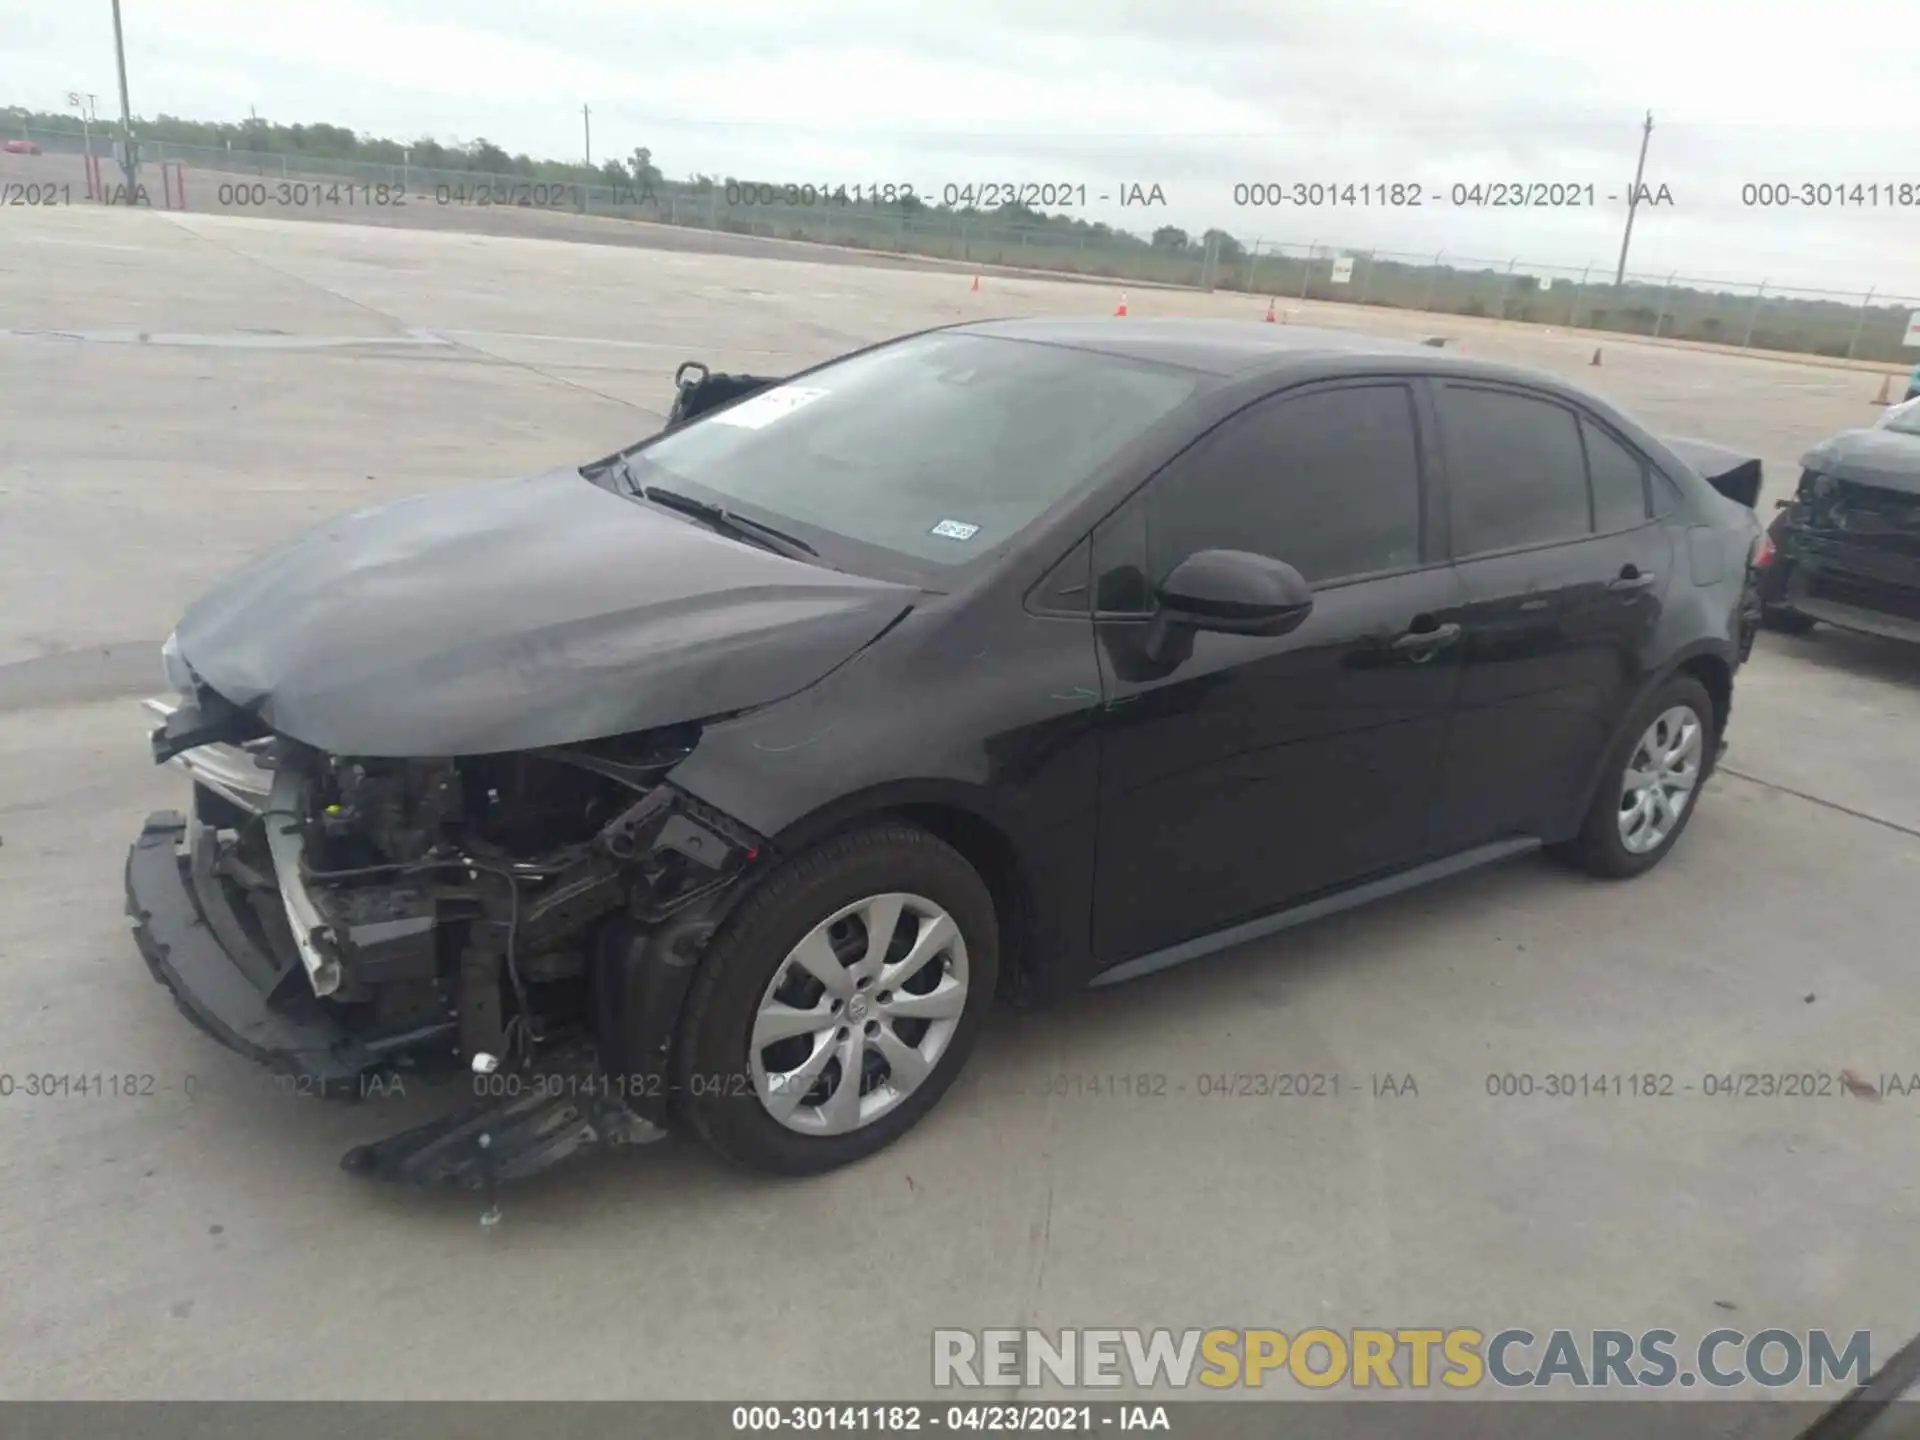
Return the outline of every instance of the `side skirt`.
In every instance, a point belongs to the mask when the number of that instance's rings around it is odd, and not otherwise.
[[[1541,848],[1542,843],[1537,837],[1518,837],[1483,845],[1216,931],[1136,958],[1099,973],[1089,984],[1093,988],[1131,980],[1436,881]]]

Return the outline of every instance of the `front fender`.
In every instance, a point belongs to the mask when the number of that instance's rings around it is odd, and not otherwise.
[[[1098,791],[1100,676],[1088,621],[1042,620],[1018,613],[1013,624],[973,628],[919,610],[814,687],[775,705],[707,725],[697,749],[672,772],[672,783],[772,840],[783,854],[868,816],[901,811],[943,812],[991,830],[1017,865],[1037,923],[1033,953],[1071,970],[1085,949]],[[929,812],[926,823],[939,831],[939,816]]]

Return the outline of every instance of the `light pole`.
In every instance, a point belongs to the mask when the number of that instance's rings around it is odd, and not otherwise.
[[[582,107],[583,125],[585,148],[585,167],[591,170],[591,144],[590,109],[588,105],[583,103]]]
[[[134,204],[137,192],[137,178],[138,158],[133,133],[126,69],[120,5],[120,0],[112,0],[116,60],[121,107],[122,125],[121,165],[125,179],[125,193],[128,205]]]

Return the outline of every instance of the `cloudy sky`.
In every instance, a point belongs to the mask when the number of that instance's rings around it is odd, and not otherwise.
[[[1636,219],[1631,271],[1920,298],[1920,109],[1916,99],[1914,10],[1884,0],[1831,0],[1816,7],[1636,0],[1581,7],[1494,0],[1411,6],[1383,0],[973,0],[931,8],[890,0],[715,0],[711,4],[597,0],[334,0],[315,6],[218,0],[122,0],[135,113],[331,122],[394,138],[486,139],[540,156],[581,153],[581,103],[591,104],[596,156],[648,145],[666,174],[742,173],[830,184],[908,182],[924,193],[974,181],[1061,182],[1108,194],[1131,182],[1162,187],[1165,212],[1089,203],[1084,214],[1144,232],[1159,223],[1224,227],[1242,239],[1329,244],[1608,272],[1614,266],[1643,113],[1656,117],[1646,179],[1674,200]],[[109,0],[0,0],[0,102],[57,110],[71,88],[97,92],[102,112],[116,108]],[[1550,211],[1452,207],[1237,208],[1236,183],[1417,183],[1425,192],[1500,181],[1593,184],[1597,206]],[[1745,183],[1881,184],[1882,204],[1786,210],[1742,205]],[[1887,185],[1910,187],[1907,208],[1886,204]]]

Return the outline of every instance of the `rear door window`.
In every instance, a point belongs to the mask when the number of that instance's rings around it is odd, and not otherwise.
[[[1452,496],[1455,552],[1463,556],[1576,540],[1592,534],[1592,513],[1579,421],[1571,409],[1545,398],[1479,386],[1448,384],[1438,387],[1436,398]]]

